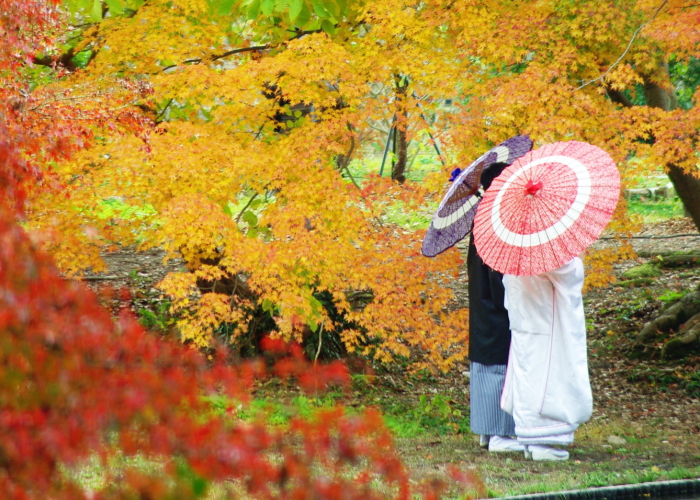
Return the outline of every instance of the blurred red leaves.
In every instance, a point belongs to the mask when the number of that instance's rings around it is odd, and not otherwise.
[[[320,413],[311,419],[293,419],[284,432],[259,421],[250,423],[213,415],[204,395],[218,394],[245,403],[251,383],[264,373],[260,361],[234,366],[219,361],[227,358],[224,348],[210,362],[197,351],[145,332],[135,319],[124,312],[115,323],[99,304],[95,295],[81,284],[62,279],[47,256],[35,250],[25,233],[14,222],[13,212],[4,205],[0,211],[0,490],[11,499],[37,498],[74,499],[85,495],[60,476],[58,464],[72,464],[96,454],[106,457],[115,450],[126,455],[140,454],[166,464],[164,477],[149,475],[137,470],[110,479],[111,487],[92,494],[94,498],[132,498],[135,491],[142,498],[171,498],[175,490],[180,498],[196,498],[195,491],[184,487],[174,463],[184,460],[197,476],[208,481],[242,480],[242,487],[257,498],[407,498],[410,490],[408,472],[392,448],[392,441],[380,415],[374,411],[349,416],[340,406]],[[273,365],[273,372],[282,377],[292,377],[308,391],[349,382],[347,368],[341,364],[317,365],[306,361],[298,345],[271,343],[283,357]],[[390,494],[374,491],[370,479],[390,484]],[[347,479],[353,473],[362,481]]]
[[[412,493],[407,471],[393,449],[392,441],[380,415],[375,410],[352,416],[339,407],[321,412],[312,419],[295,419],[283,430],[261,421],[245,422],[234,418],[235,412],[217,415],[205,397],[214,394],[245,405],[253,382],[266,373],[261,360],[239,365],[226,364],[227,350],[220,346],[209,361],[197,351],[148,333],[126,311],[115,321],[84,284],[63,279],[47,255],[37,250],[19,224],[28,190],[47,188],[47,163],[90,145],[93,125],[110,126],[115,123],[141,135],[149,124],[138,115],[125,112],[113,113],[99,101],[106,96],[98,92],[88,95],[28,92],[19,71],[36,53],[50,51],[61,17],[53,0],[0,0],[0,30],[4,37],[0,52],[0,323],[0,492],[3,499],[15,500],[200,498],[211,481],[230,486],[238,479],[235,497],[244,491],[256,498],[329,499],[409,498]],[[322,365],[306,361],[299,346],[267,338],[262,345],[277,358],[271,371],[278,377],[292,378],[308,392],[349,383],[348,369],[340,362]],[[62,466],[78,465],[88,458],[97,458],[105,466],[113,455],[138,456],[162,465],[153,472],[131,467],[119,473],[104,467],[104,488],[87,492],[67,478]],[[116,82],[123,91],[121,101],[149,95],[149,89],[136,83]]]
[[[281,339],[267,335],[261,339],[260,345],[262,350],[277,360],[273,369],[273,373],[280,378],[294,378],[302,389],[308,393],[325,390],[332,385],[347,387],[350,382],[350,374],[347,366],[342,361],[336,361],[326,364],[309,363],[301,346],[295,342],[286,342]]]

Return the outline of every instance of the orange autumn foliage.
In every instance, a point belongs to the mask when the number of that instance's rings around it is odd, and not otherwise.
[[[157,245],[186,259],[191,275],[170,277],[161,285],[173,298],[182,338],[199,346],[209,345],[217,324],[233,323],[239,336],[248,328],[251,307],[262,304],[273,313],[281,337],[299,339],[304,330],[333,326],[326,310],[317,305],[313,293],[329,292],[340,312],[357,327],[341,334],[347,350],[360,350],[381,360],[409,355],[413,346],[420,346],[431,362],[443,370],[466,357],[466,315],[464,310],[445,312],[453,294],[447,283],[455,278],[461,256],[453,249],[433,260],[419,256],[422,231],[407,231],[386,222],[387,209],[399,198],[413,208],[444,191],[448,171],[468,163],[492,145],[518,133],[528,133],[538,146],[556,140],[582,140],[606,149],[619,164],[624,185],[669,163],[696,175],[694,145],[700,120],[697,109],[668,111],[647,106],[623,107],[609,96],[614,92],[634,92],[640,81],[669,86],[664,64],[671,55],[682,61],[698,55],[698,4],[682,0],[541,0],[530,2],[506,0],[430,0],[412,4],[397,0],[155,0],[147,2],[115,0],[103,12],[91,13],[86,2],[72,0],[77,21],[93,16],[76,49],[91,52],[90,64],[60,84],[67,86],[117,75],[149,82],[155,93],[140,105],[156,123],[146,149],[138,138],[106,134],[102,142],[55,167],[62,181],[82,175],[66,200],[61,193],[32,199],[28,224],[69,274],[101,265],[96,249],[113,244]],[[357,153],[359,139],[371,123],[396,115],[411,139],[428,127],[418,111],[419,101],[424,112],[437,117],[432,132],[442,147],[447,165],[421,183],[396,184],[373,175],[358,190],[342,166],[345,155]],[[95,216],[102,201],[116,196],[129,205],[154,207],[150,218],[102,220]],[[588,284],[606,283],[614,259],[631,254],[631,246],[624,244],[589,259]],[[198,300],[196,278],[211,280],[243,280],[253,298],[212,293]],[[610,230],[623,237],[635,228],[622,201]],[[356,291],[371,291],[372,299],[365,307],[354,307],[350,299]],[[314,107],[311,114],[295,112],[296,103]],[[396,93],[398,84],[409,86],[403,98]],[[454,99],[454,106],[444,106],[442,97]]]
[[[84,284],[62,277],[49,255],[37,248],[20,225],[27,206],[34,207],[37,198],[51,194],[70,195],[70,183],[52,170],[60,161],[68,161],[90,141],[101,142],[95,132],[129,125],[132,131],[141,132],[139,115],[130,122],[115,103],[132,93],[119,86],[90,96],[31,89],[25,79],[24,55],[50,49],[52,28],[60,28],[61,14],[53,3],[41,1],[13,2],[0,0],[0,31],[7,37],[0,53],[0,79],[4,99],[0,100],[0,399],[0,489],[3,500],[148,499],[197,499],[209,494],[213,485],[230,497],[341,499],[413,498],[416,492],[435,499],[438,487],[413,485],[404,466],[392,448],[392,440],[377,411],[348,416],[341,407],[327,409],[310,419],[292,419],[286,432],[262,420],[244,421],[238,411],[245,407],[253,381],[265,375],[265,365],[259,361],[235,366],[226,362],[229,352],[219,346],[208,360],[197,351],[146,332],[128,311],[114,318]],[[310,391],[323,391],[329,384],[345,387],[350,377],[343,364],[310,365],[296,346],[266,341],[266,347],[276,349],[275,373]],[[70,474],[88,463],[99,464],[104,486],[90,491]],[[212,411],[211,397],[225,398],[225,416]],[[113,471],[112,461],[125,456],[132,463]],[[152,467],[133,465],[133,458],[148,462]],[[455,470],[456,480],[464,476]]]

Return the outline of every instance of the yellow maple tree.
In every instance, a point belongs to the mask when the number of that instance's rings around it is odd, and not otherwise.
[[[423,231],[408,231],[386,221],[386,211],[399,199],[412,209],[443,193],[449,170],[469,163],[489,147],[517,133],[528,133],[538,145],[557,140],[583,140],[604,148],[618,161],[624,185],[658,166],[666,168],[696,223],[700,224],[700,204],[682,186],[698,184],[694,148],[699,120],[695,106],[683,110],[674,105],[668,61],[684,65],[697,55],[699,6],[683,0],[537,0],[430,0],[414,3],[398,0],[111,0],[107,2],[72,0],[67,3],[79,28],[76,43],[67,49],[73,57],[82,55],[82,66],[54,85],[65,88],[126,77],[152,86],[153,94],[136,105],[154,124],[148,139],[104,132],[97,144],[54,168],[65,187],[32,199],[27,224],[52,252],[68,274],[100,266],[98,249],[108,244],[159,246],[186,261],[189,274],[169,276],[161,286],[173,297],[183,339],[205,347],[220,323],[236,324],[234,337],[245,332],[254,308],[261,307],[273,314],[278,332],[287,339],[336,327],[317,297],[325,292],[352,326],[340,334],[348,350],[361,350],[383,360],[409,355],[413,346],[422,347],[432,362],[443,369],[466,356],[466,312],[446,312],[461,257],[454,249],[432,260],[419,256]],[[421,183],[372,176],[359,185],[347,164],[353,155],[361,154],[360,139],[372,123],[394,117],[405,143],[430,129],[423,113],[436,117],[430,132],[442,147],[445,164]],[[631,247],[622,241],[615,249],[588,258],[590,284],[604,283],[614,258],[631,254]],[[117,197],[124,205],[153,209],[141,218],[98,217],[103,201]],[[610,230],[622,237],[634,228],[622,200]],[[363,292],[361,305],[352,299]]]

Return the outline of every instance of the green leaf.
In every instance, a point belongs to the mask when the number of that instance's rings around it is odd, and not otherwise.
[[[276,307],[274,302],[269,299],[263,299],[261,306],[263,310],[263,311],[267,312],[271,314],[274,314]]]
[[[276,12],[284,12],[289,9],[291,0],[276,0],[274,10]]]
[[[341,10],[338,4],[333,0],[325,0],[323,4],[325,10],[329,12],[333,16],[337,19],[340,15],[341,14]]]
[[[85,68],[89,61],[92,54],[92,50],[87,50],[77,53],[70,61],[77,67],[81,68]]]
[[[267,241],[271,240],[272,234],[270,228],[266,226],[261,226],[263,227],[258,227],[258,233]]]
[[[109,9],[109,12],[113,15],[120,15],[124,13],[124,6],[122,0],[105,0],[106,3]]]
[[[320,301],[319,302],[313,295],[309,297],[309,302],[311,306],[312,310],[312,313],[315,315],[319,313],[319,312],[323,307]]]
[[[248,238],[256,238],[258,234],[258,231],[254,228],[252,227],[248,229],[247,234],[246,234]]]
[[[230,217],[233,217],[233,212],[229,203],[230,202],[226,202],[223,206],[223,209],[224,213]]]
[[[275,0],[262,0],[260,7],[261,12],[266,16],[270,16],[272,14],[275,4]]]
[[[258,199],[254,199],[250,204],[250,208],[254,210],[258,209],[262,204],[262,201]]]
[[[296,23],[295,21],[296,26],[302,28],[310,21],[311,17],[311,13],[309,8],[305,1],[301,1],[301,9],[299,13],[296,17]]]
[[[254,227],[257,226],[258,222],[258,217],[251,211],[247,210],[242,216],[242,220],[248,223],[250,227]]]
[[[335,2],[338,6],[339,10],[338,16],[336,17],[341,17],[346,13],[347,9],[347,4],[346,0],[335,0]]]
[[[247,17],[249,20],[253,20],[258,17],[260,10],[260,4],[261,4],[260,0],[254,0],[250,5],[247,12]]]
[[[322,0],[312,0],[312,2],[314,6],[314,10],[317,16],[321,18],[326,19],[332,17],[331,15],[325,8]]]
[[[90,19],[94,22],[98,22],[102,20],[102,4],[101,0],[93,0],[93,3],[90,15]]]
[[[69,13],[70,12],[73,15],[86,12],[92,8],[93,0],[67,0],[62,3],[67,7]]]
[[[320,19],[316,18],[309,21],[304,27],[306,30],[315,31],[319,30],[321,26],[321,22]]]
[[[295,23],[294,22],[300,14],[305,3],[304,0],[292,0],[289,9],[289,18],[291,23]]]
[[[218,7],[218,14],[222,16],[226,16],[231,14],[234,6],[237,0],[220,0]]]
[[[330,35],[334,35],[336,31],[335,25],[331,22],[328,20],[324,19],[321,24],[321,26],[322,30]]]

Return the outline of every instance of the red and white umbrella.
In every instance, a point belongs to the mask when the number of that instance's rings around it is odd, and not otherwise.
[[[602,232],[611,218],[620,194],[620,177],[614,161],[605,151],[587,143],[573,141],[550,144],[526,154],[509,166],[493,182],[485,194],[478,208],[474,224],[474,234],[477,251],[485,263],[500,273],[516,275],[536,275],[558,268],[590,246]]]

